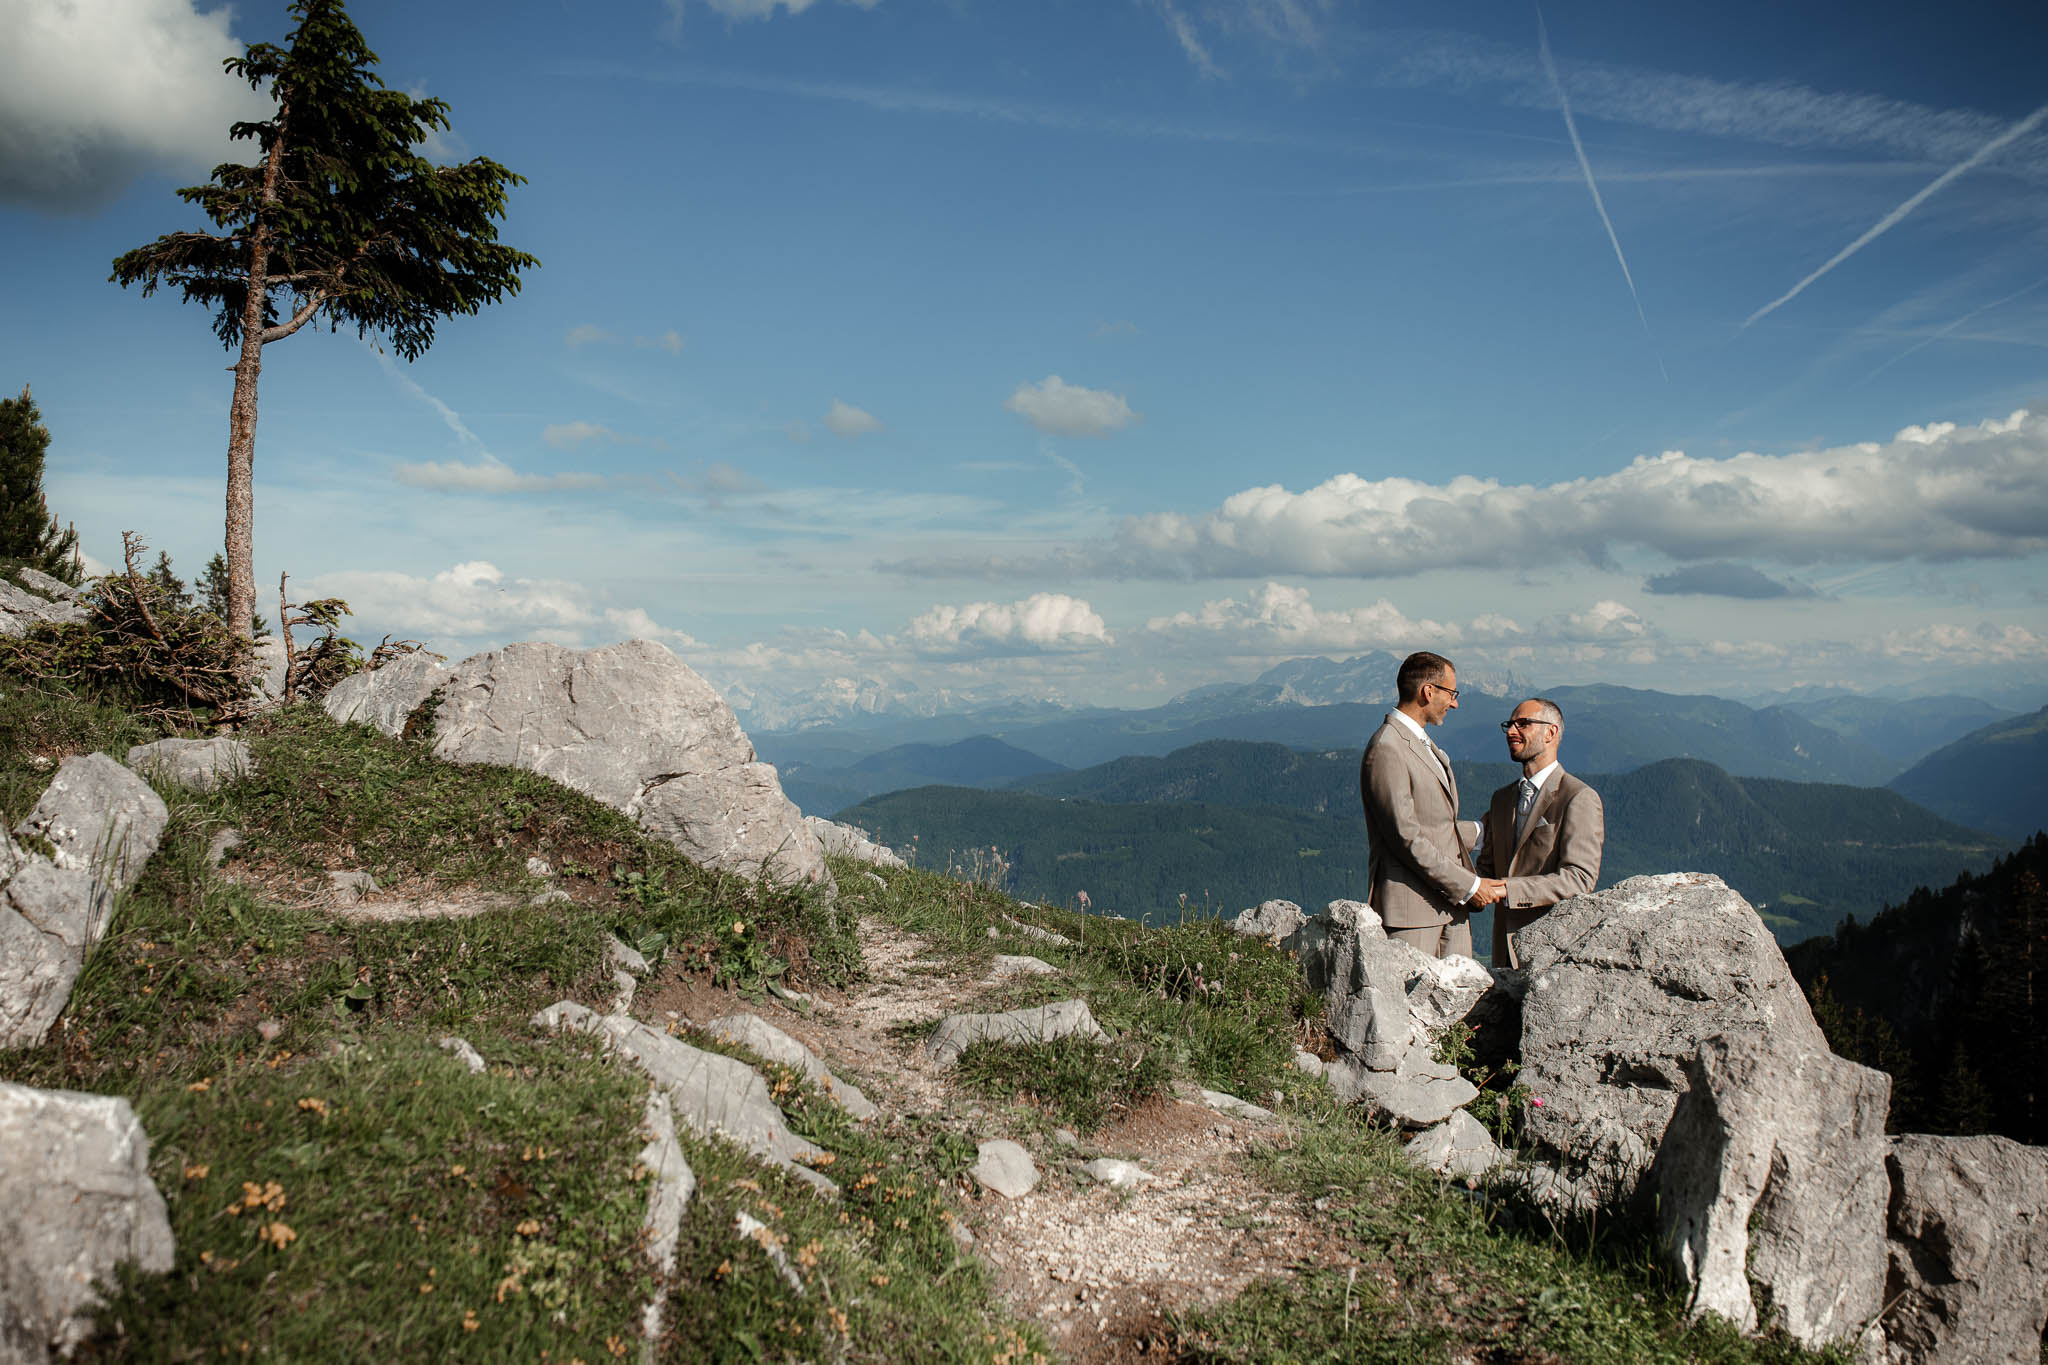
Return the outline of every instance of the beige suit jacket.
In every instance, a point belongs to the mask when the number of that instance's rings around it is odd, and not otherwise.
[[[1469,915],[1465,902],[1474,884],[1469,841],[1457,823],[1458,798],[1454,776],[1427,743],[1390,715],[1369,741],[1361,762],[1361,792],[1369,842],[1368,899],[1388,929],[1426,928],[1461,921]]]
[[[1519,783],[1511,782],[1495,792],[1482,823],[1484,832],[1475,866],[1480,876],[1506,881],[1507,897],[1495,906],[1492,955],[1495,968],[1518,966],[1515,936],[1560,901],[1592,891],[1598,879],[1604,841],[1604,807],[1597,791],[1560,768],[1538,795],[1520,839],[1515,838],[1515,813]]]

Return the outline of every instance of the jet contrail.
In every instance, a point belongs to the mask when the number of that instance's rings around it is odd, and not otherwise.
[[[2043,277],[2020,289],[1971,311],[1889,359],[1868,374],[1861,382],[1867,383],[1890,367],[1936,341],[1954,332],[1967,323],[1982,315],[2048,284],[2048,277]]]
[[[1649,340],[1663,376],[1668,384],[1669,378],[1646,317],[1630,269],[1603,201],[1577,130],[1568,99],[1560,78],[1548,43],[1547,30],[1539,5],[1536,9],[1539,26],[1539,50],[1545,68],[1560,105],[1566,127],[1586,183],[1622,270],[1646,336]]]
[[[1954,180],[1974,168],[2018,138],[2034,130],[2048,115],[2048,105],[2044,105],[1935,179],[1780,297],[1751,314],[1742,325],[1745,329],[1786,303],[1911,213],[1928,198]]]

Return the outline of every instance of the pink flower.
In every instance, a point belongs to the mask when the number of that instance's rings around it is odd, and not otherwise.
[[[1542,1098],[1533,1096],[1529,1102],[1532,1107],[1540,1108],[1544,1106],[1544,1102]]]

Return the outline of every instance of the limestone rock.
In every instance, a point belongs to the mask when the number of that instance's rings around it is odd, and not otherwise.
[[[209,841],[205,856],[208,866],[214,868],[220,867],[231,853],[244,845],[245,841],[238,829],[226,828],[217,832]]]
[[[1290,901],[1275,899],[1263,902],[1258,906],[1245,910],[1229,922],[1232,929],[1242,935],[1264,939],[1276,943],[1285,940],[1297,932],[1309,920],[1299,905]]]
[[[424,653],[409,653],[374,670],[358,673],[339,681],[322,700],[322,706],[333,719],[341,723],[364,722],[390,738],[400,737],[410,716],[438,688],[449,680],[451,671]]]
[[[1132,1190],[1157,1178],[1135,1163],[1115,1158],[1099,1158],[1086,1163],[1081,1167],[1082,1171],[1097,1181],[1120,1191]]]
[[[866,832],[856,827],[807,814],[804,818],[805,826],[816,836],[827,854],[851,858],[883,867],[901,868],[909,866],[893,849],[875,842]]]
[[[253,771],[253,762],[248,744],[241,740],[226,736],[207,739],[170,738],[132,747],[127,754],[127,767],[156,783],[180,786],[195,791],[207,792],[222,784],[236,781]]]
[[[381,889],[373,874],[361,869],[330,870],[326,875],[332,893],[336,901],[343,905],[355,905],[372,895],[377,894]]]
[[[258,710],[281,702],[287,674],[288,660],[282,639],[274,636],[266,636],[252,641],[252,691],[258,702]]]
[[[924,1044],[930,1057],[940,1067],[950,1067],[967,1048],[984,1040],[1017,1045],[1045,1042],[1068,1036],[1099,1039],[1106,1036],[1097,1024],[1084,1000],[1076,999],[1002,1013],[964,1013],[946,1017]]]
[[[993,961],[993,976],[1004,977],[1018,975],[1038,975],[1055,974],[1058,969],[1035,956],[997,954]]]
[[[1325,1074],[1334,1092],[1345,1102],[1362,1102],[1375,1115],[1408,1129],[1427,1128],[1443,1122],[1478,1095],[1477,1088],[1452,1067],[1434,1060],[1425,1047],[1410,1048],[1395,1071],[1367,1069],[1356,1058],[1342,1057],[1326,1065]]]
[[[1015,1142],[1004,1138],[981,1142],[978,1146],[978,1159],[969,1171],[969,1175],[982,1186],[1007,1198],[1017,1198],[1029,1193],[1038,1184],[1039,1174],[1030,1152]]]
[[[663,1334],[669,1288],[677,1263],[682,1220],[696,1189],[696,1179],[677,1140],[671,1102],[663,1091],[656,1087],[650,1091],[643,1107],[642,1132],[648,1140],[637,1159],[651,1177],[643,1222],[644,1250],[656,1274],[653,1294],[642,1310],[642,1337],[648,1356]]]
[[[820,1057],[799,1041],[758,1016],[747,1014],[736,1014],[711,1021],[704,1030],[724,1040],[747,1048],[768,1061],[792,1068],[803,1074],[857,1120],[865,1121],[876,1116],[877,1109],[858,1088],[834,1076]]]
[[[62,1012],[88,950],[108,928],[117,895],[131,885],[155,850],[169,818],[165,804],[143,780],[105,754],[92,754],[66,759],[34,808],[17,829],[28,849],[0,835],[0,1033],[0,1049],[37,1044]]]
[[[2035,1362],[2048,1319],[2048,1148],[2026,1146],[1999,1136],[1954,1137],[1908,1134],[1893,1138],[1886,1161],[1889,1190],[1889,1259],[1884,1326],[1892,1365],[1974,1365],[1978,1362]]]
[[[719,693],[665,648],[650,641],[630,641],[583,651],[535,642],[472,656],[450,669],[435,718],[435,754],[450,761],[518,767],[542,774],[633,817],[646,832],[669,841],[702,865],[788,884],[814,882],[831,886],[822,848],[782,790],[774,767],[757,761],[754,749]]]
[[[1693,1312],[1719,1314],[1747,1332],[1759,1324],[1751,1284],[1767,1292],[1774,1317],[1793,1338],[1814,1349],[1838,1341],[1875,1351],[1875,1324],[1883,1303],[1885,1264],[1883,1235],[1888,1188],[1883,1172],[1890,1077],[1825,1052],[1791,1047],[1750,1032],[1705,1040],[1686,1064],[1688,1088],[1679,1098],[1644,1187],[1656,1194],[1655,1220],[1669,1261],[1692,1292]]]
[[[52,1350],[68,1354],[90,1331],[96,1283],[112,1281],[116,1266],[129,1263],[156,1274],[172,1269],[175,1245],[163,1199],[148,1174],[149,1140],[126,1099],[0,1083],[0,1247],[0,1359],[42,1362]]]
[[[675,1114],[702,1137],[724,1136],[825,1193],[836,1195],[838,1186],[804,1163],[822,1154],[822,1150],[791,1132],[758,1071],[738,1060],[698,1049],[624,1015],[600,1015],[572,1001],[561,1001],[533,1015],[533,1026],[550,1031],[575,1031],[604,1038],[610,1047],[630,1060],[669,1094]]]
[[[1429,1047],[1440,1030],[1462,1019],[1492,986],[1492,973],[1469,957],[1437,959],[1385,934],[1377,914],[1360,902],[1332,901],[1322,919],[1321,949],[1316,969],[1328,997],[1327,1026],[1333,1043],[1371,1070],[1392,1071],[1415,1046]]]
[[[1483,1175],[1508,1159],[1485,1128],[1467,1111],[1460,1109],[1451,1114],[1447,1120],[1418,1134],[1407,1143],[1404,1150],[1409,1161],[1417,1167],[1440,1175],[1473,1178]]]
[[[1256,1120],[1270,1120],[1276,1117],[1273,1111],[1225,1093],[1197,1087],[1196,1096],[1203,1105],[1218,1112],[1241,1118]]]
[[[1521,1083],[1545,1103],[1526,1112],[1524,1131],[1531,1159],[1556,1170],[1548,1195],[1583,1211],[1632,1200],[1688,1083],[1686,1066],[1707,1038],[1768,1036],[1791,1052],[1826,1053],[1827,1045],[1776,944],[1753,908],[1718,877],[1693,872],[1631,878],[1605,891],[1567,900],[1522,933]]]
[[[487,1069],[485,1060],[467,1040],[457,1036],[449,1035],[437,1039],[437,1047],[441,1050],[447,1052],[464,1065],[471,1074],[483,1074]]]
[[[1026,923],[1006,914],[999,916],[1018,933],[1027,938],[1054,946],[1072,946],[1074,941],[1059,933]]]
[[[79,597],[81,590],[33,567],[23,566],[13,570],[14,579],[30,592],[54,602],[70,601]]]
[[[84,620],[87,614],[82,604],[68,596],[46,595],[26,590],[0,577],[0,617],[7,617],[8,624],[0,630],[0,634],[20,636],[39,623],[65,624]]]

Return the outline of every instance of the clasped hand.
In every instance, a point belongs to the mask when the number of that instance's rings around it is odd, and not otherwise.
[[[1470,899],[1470,904],[1475,908],[1482,908],[1493,905],[1505,899],[1506,892],[1505,881],[1496,879],[1481,879],[1479,886]]]

